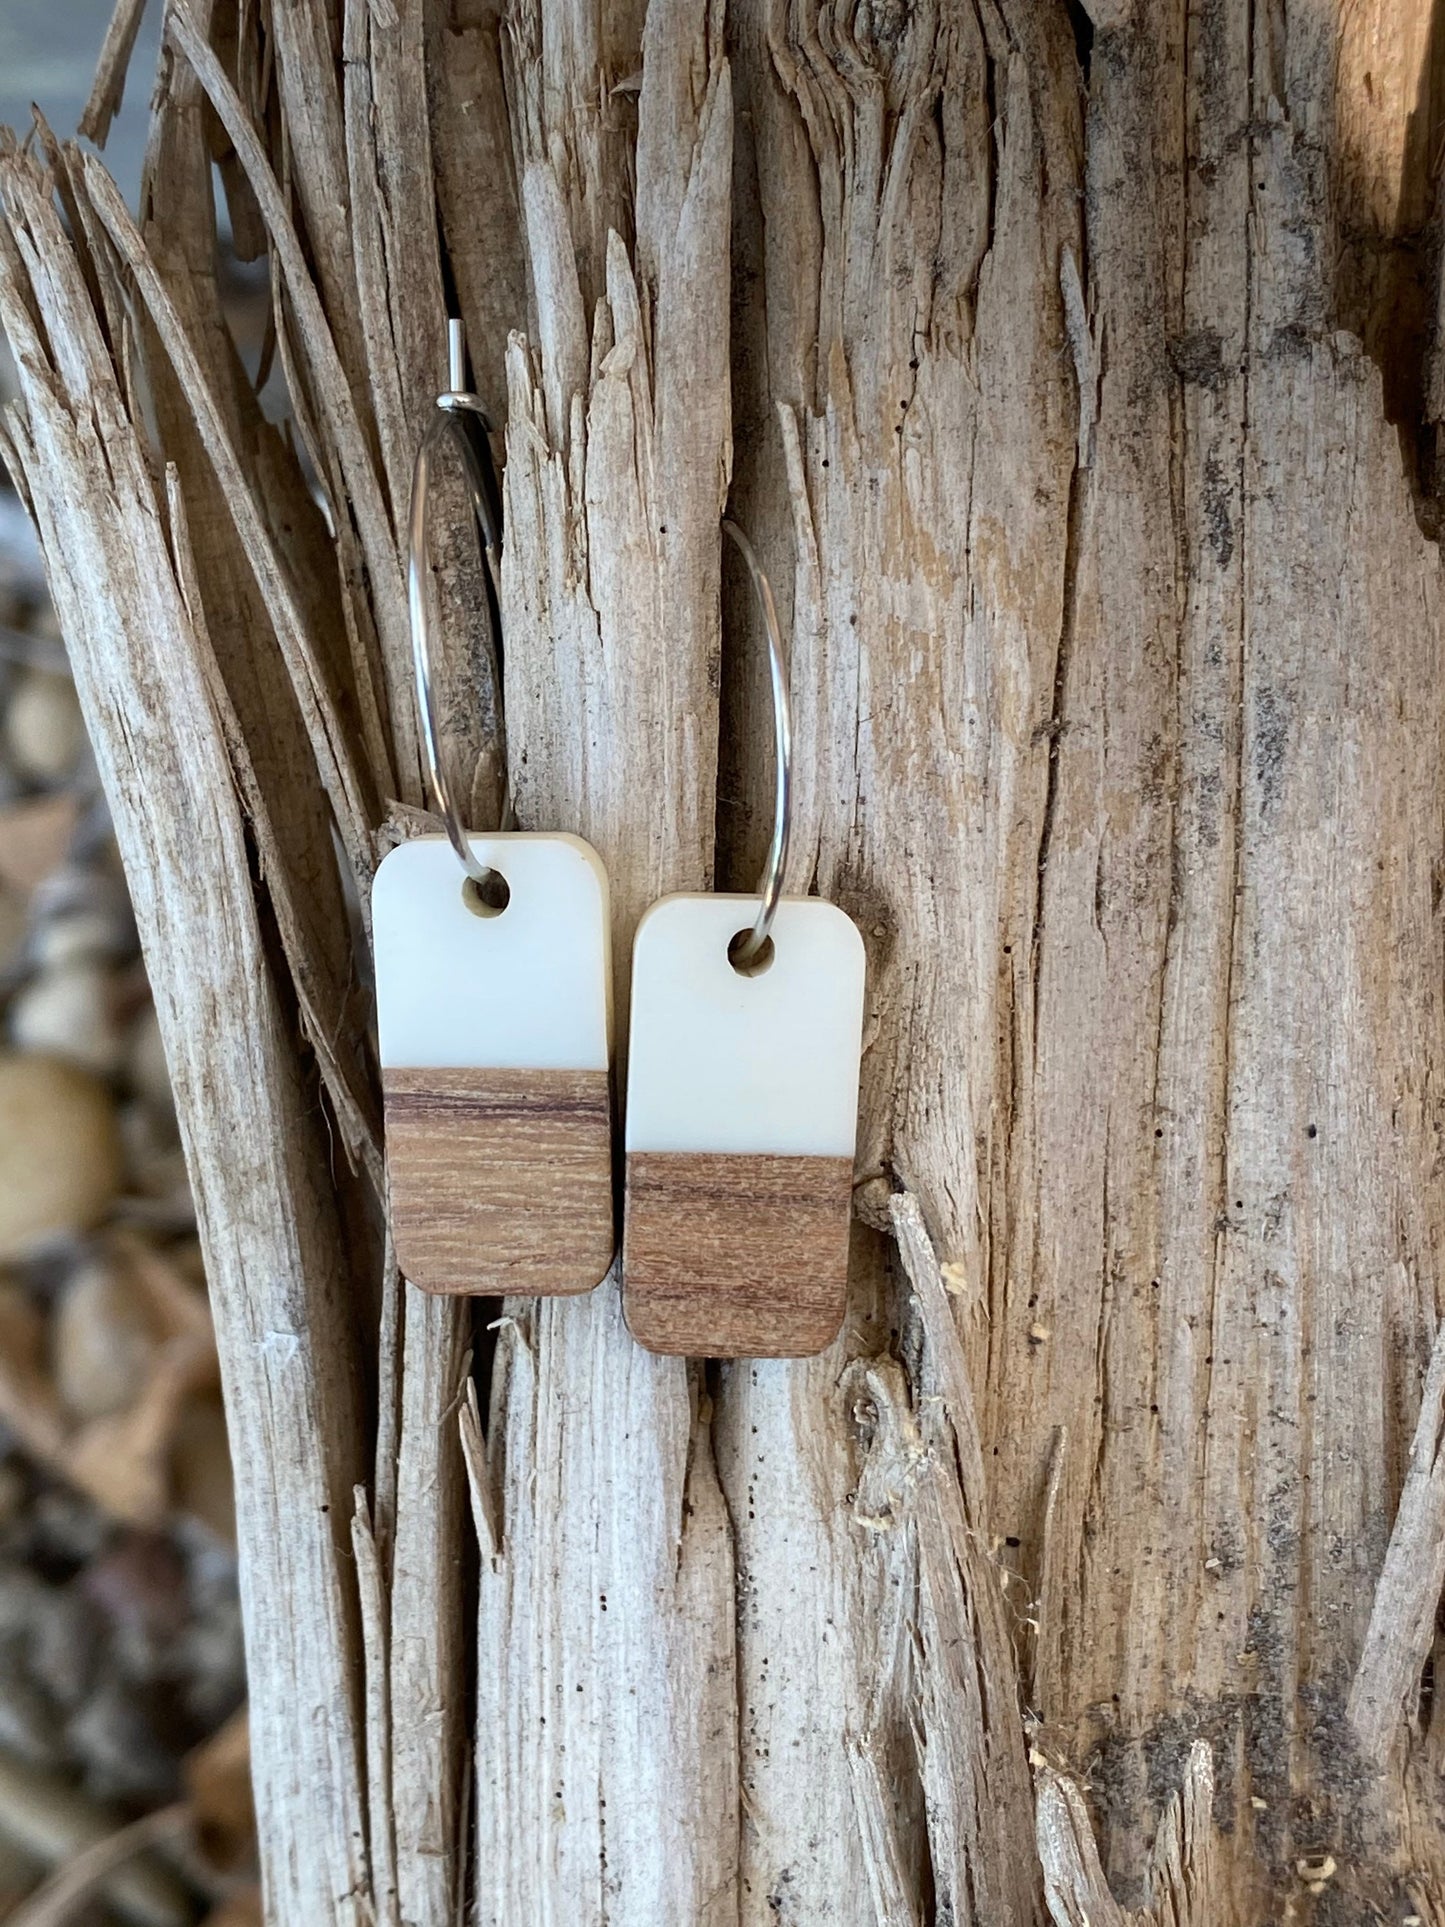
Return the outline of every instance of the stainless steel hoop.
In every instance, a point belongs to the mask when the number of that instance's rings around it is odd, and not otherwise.
[[[735,967],[743,972],[763,958],[782,891],[791,831],[792,773],[792,740],[790,695],[779,622],[770,583],[741,527],[726,518],[722,526],[743,557],[761,605],[768,636],[775,747],[775,805],[772,837],[758,890],[759,909],[750,931],[730,954]]]
[[[498,621],[501,536],[500,514],[492,490],[490,452],[486,444],[487,418],[478,397],[465,388],[465,341],[462,321],[448,321],[449,389],[437,397],[437,412],[419,444],[414,464],[409,514],[408,601],[419,721],[431,788],[449,840],[467,876],[484,889],[496,873],[476,860],[442,766],[433,679],[428,511],[432,456],[445,439],[454,444],[461,456],[486,562],[492,621],[489,643],[495,685],[498,669],[495,642]]]

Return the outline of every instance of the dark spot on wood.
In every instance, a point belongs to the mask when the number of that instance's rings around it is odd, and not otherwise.
[[[1222,569],[1230,563],[1234,549],[1234,531],[1230,511],[1233,489],[1232,479],[1212,451],[1205,463],[1203,482],[1203,515],[1208,543]]]
[[[1281,693],[1270,685],[1263,685],[1257,692],[1254,705],[1253,750],[1253,770],[1259,788],[1262,813],[1268,815],[1278,803],[1283,787],[1285,755],[1289,725],[1288,705]]]
[[[1223,386],[1234,370],[1225,364],[1222,336],[1215,330],[1199,329],[1174,337],[1168,344],[1168,356],[1175,373],[1183,383],[1214,390]]]

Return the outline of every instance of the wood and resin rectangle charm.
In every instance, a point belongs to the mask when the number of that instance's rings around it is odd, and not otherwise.
[[[834,1338],[844,1317],[864,991],[864,950],[857,928],[837,906],[818,899],[784,898],[773,921],[771,958],[747,975],[729,961],[729,943],[754,920],[756,897],[714,896],[665,897],[639,925],[634,954],[626,1129],[626,1192],[623,1257],[624,1309],[633,1336],[654,1352],[702,1356],[800,1356],[822,1351]]]
[[[439,1293],[546,1295],[589,1291],[607,1274],[615,1249],[611,1140],[610,1054],[612,1021],[608,891],[603,866],[591,847],[576,837],[526,833],[471,838],[476,857],[505,881],[503,906],[480,900],[445,838],[421,838],[399,846],[378,866],[372,900],[390,1216],[398,1264],[412,1284]]]

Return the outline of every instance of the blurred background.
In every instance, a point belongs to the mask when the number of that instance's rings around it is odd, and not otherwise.
[[[203,1272],[163,1054],[107,817],[29,524],[0,467],[0,1921],[19,1926],[245,1927],[259,1921],[247,1784],[243,1659],[234,1556],[230,1469]],[[75,130],[111,11],[111,0],[0,0],[0,122],[25,137],[34,101],[59,136]],[[137,196],[160,17],[150,6],[106,157],[132,205]],[[13,399],[12,376],[0,350],[0,407]]]

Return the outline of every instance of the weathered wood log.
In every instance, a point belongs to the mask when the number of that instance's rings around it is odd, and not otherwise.
[[[78,255],[35,166],[6,158],[0,298],[26,405],[10,424],[14,466],[26,480],[51,567],[51,581],[128,870],[175,1086],[211,1281],[234,1457],[262,1474],[236,1480],[259,1825],[268,1845],[268,1892],[276,1919],[359,1918],[348,1900],[366,1887],[356,1599],[340,1554],[352,1483],[361,1475],[355,1356],[345,1296],[345,1248],[328,1174],[325,1141],[290,1009],[280,995],[252,891],[244,823],[223,729],[206,685],[209,651],[182,505],[150,467]],[[124,329],[115,261],[95,252],[85,262],[117,297],[106,318]]]
[[[681,0],[626,7],[490,0],[171,0],[144,209],[132,223],[97,163],[51,145],[0,154],[0,316],[19,365],[8,461],[32,503],[137,900],[200,1201],[237,1455],[259,1805],[273,1921],[739,1923],[1251,1927],[1260,1919],[1445,1922],[1445,1836],[1433,1678],[1445,1539],[1440,1451],[1441,631],[1437,486],[1440,58],[1434,22],[1399,5],[985,1],[882,8]],[[422,802],[399,552],[411,447],[445,373],[444,289],[456,290],[505,472],[504,685],[507,763],[521,826],[582,832],[609,865],[623,1075],[628,953],[639,915],[662,890],[751,885],[772,797],[764,640],[718,536],[725,501],[763,554],[790,629],[799,789],[791,886],[840,901],[866,934],[870,989],[848,1322],[822,1358],[717,1364],[650,1358],[627,1336],[615,1276],[588,1299],[508,1302],[492,1338],[395,1277],[379,1198],[378,1079],[364,1013],[368,879]],[[289,426],[267,425],[216,296],[212,155],[244,241],[268,252]],[[453,755],[481,816],[499,806],[499,704],[461,622],[453,642]],[[124,0],[88,124],[104,131],[138,10]],[[464,615],[481,610],[466,559],[446,553]]]

